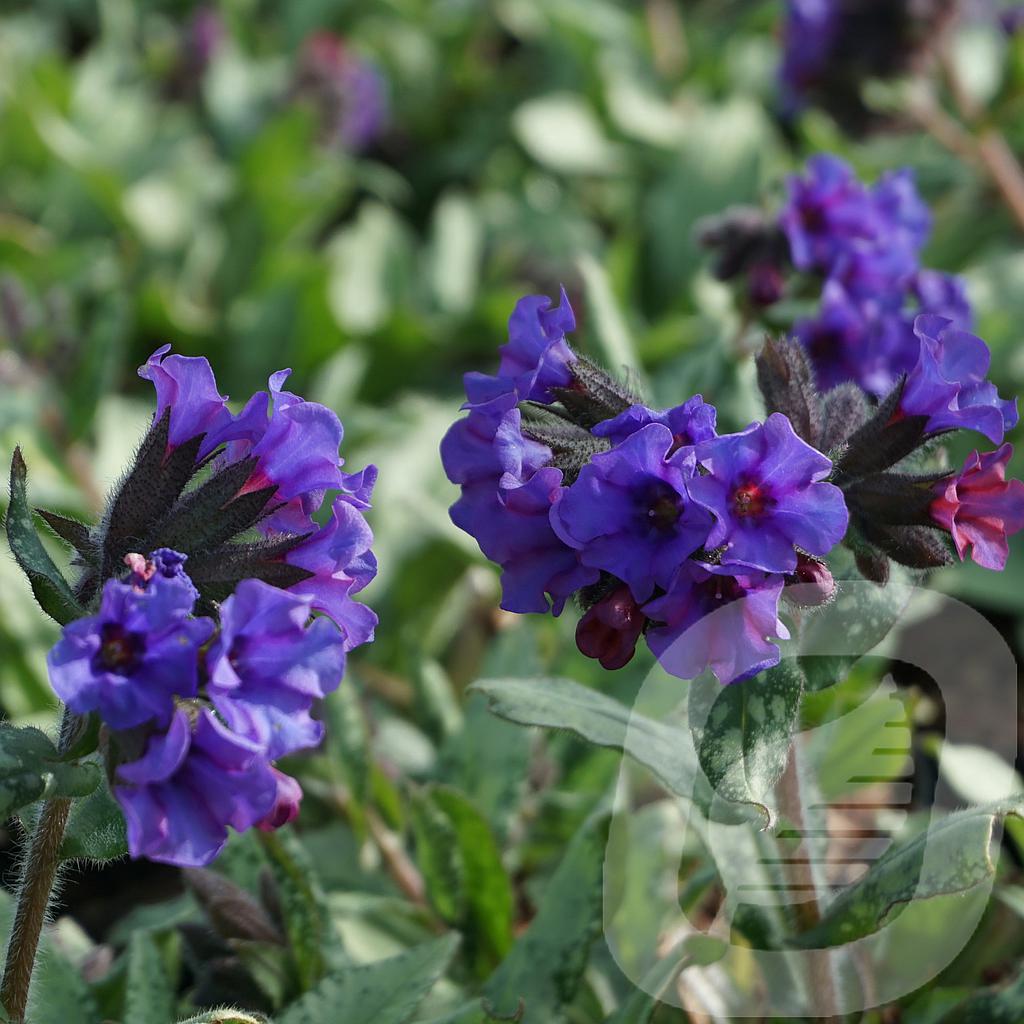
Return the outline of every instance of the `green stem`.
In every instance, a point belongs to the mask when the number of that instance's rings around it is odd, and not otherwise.
[[[44,803],[30,840],[17,897],[17,902],[0,990],[0,999],[12,1024],[20,1024],[24,1021],[30,986],[42,930],[60,863],[60,853],[71,804],[70,798],[55,798]],[[77,717],[65,709],[62,716],[59,748],[62,752],[67,749],[76,731]]]

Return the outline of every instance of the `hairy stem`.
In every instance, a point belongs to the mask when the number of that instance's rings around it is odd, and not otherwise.
[[[23,1021],[39,941],[59,863],[59,855],[70,808],[70,799],[60,798],[45,802],[31,839],[25,863],[0,991],[0,998],[12,1022],[19,1024]]]
[[[19,886],[15,914],[8,946],[0,994],[0,999],[12,1024],[20,1024],[24,1021],[30,986],[40,939],[60,861],[60,853],[71,804],[69,798],[55,798],[44,803],[30,839]],[[58,748],[62,753],[70,747],[80,723],[79,717],[64,709],[62,716]]]

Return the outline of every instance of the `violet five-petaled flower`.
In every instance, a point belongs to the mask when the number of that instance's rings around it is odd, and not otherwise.
[[[577,550],[584,565],[610,573],[627,584],[638,603],[651,598],[656,586],[667,587],[678,565],[707,541],[712,518],[690,495],[697,463],[691,446],[670,454],[675,444],[671,429],[660,423],[651,423],[634,433],[610,451],[595,455],[551,510],[551,521],[556,533],[569,546]]]
[[[441,443],[441,459],[448,477],[463,490],[450,512],[453,522],[476,538],[484,554],[502,567],[503,609],[518,612],[561,612],[569,596],[598,579],[598,571],[580,563],[575,551],[554,532],[549,517],[551,507],[562,495],[563,472],[552,466],[552,449],[524,434],[518,401],[549,403],[554,397],[553,389],[571,386],[573,379],[570,367],[576,359],[564,336],[576,323],[564,290],[558,307],[542,296],[528,296],[518,302],[509,320],[509,341],[502,349],[498,376],[469,373],[465,379],[468,416],[452,425]]]
[[[739,682],[779,662],[779,649],[769,638],[788,639],[789,632],[778,616],[779,599],[785,582],[783,576],[754,571],[737,574],[733,567],[690,561],[680,567],[672,584],[665,594],[644,606],[644,612],[653,622],[646,639],[666,671],[681,678],[693,679],[709,667],[722,684]]]
[[[345,667],[344,643],[336,626],[326,618],[310,620],[311,602],[255,579],[244,580],[220,607],[220,629],[205,658],[209,681],[206,687],[214,707],[234,732],[258,744],[270,760],[320,744],[324,725],[312,719],[310,712],[314,701],[338,687]]]
[[[825,555],[844,538],[849,517],[841,490],[825,480],[833,468],[830,460],[796,435],[787,417],[775,412],[762,424],[754,424],[742,432],[704,441],[696,447],[696,457],[707,473],[693,478],[688,485],[691,499],[714,516],[715,523],[705,543],[708,548],[722,547],[722,564],[770,572],[790,573],[797,567],[796,547],[813,555]]]
[[[279,784],[258,743],[248,740],[223,725],[209,709],[200,710],[193,721],[187,709],[176,710],[167,730],[152,734],[141,759],[119,765],[113,791],[125,814],[130,854],[182,866],[202,866],[213,860],[226,843],[228,825],[241,832],[261,823],[274,809]]]
[[[147,583],[108,581],[104,588],[98,613],[69,623],[47,657],[51,682],[59,698],[79,715],[96,711],[114,729],[129,729],[149,722],[165,727],[174,712],[174,697],[192,697],[198,686],[198,652],[216,628],[212,619],[190,617],[196,598],[190,582],[182,576],[167,577],[157,572]]]

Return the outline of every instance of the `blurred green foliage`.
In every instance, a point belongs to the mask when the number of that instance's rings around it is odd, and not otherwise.
[[[293,388],[336,409],[346,424],[349,468],[375,462],[382,471],[371,518],[382,572],[365,596],[382,618],[377,642],[354,657],[345,686],[323,709],[330,731],[323,751],[290,764],[306,788],[300,843],[290,831],[265,843],[243,836],[216,867],[232,912],[217,919],[208,887],[170,885],[83,928],[67,915],[52,929],[33,1021],[250,1020],[242,1010],[281,1013],[281,1023],[517,1020],[517,993],[528,991],[525,1022],[681,1022],[683,1015],[633,991],[599,934],[603,829],[623,743],[598,705],[570,723],[563,708],[505,716],[548,728],[530,732],[491,713],[474,680],[565,678],[628,706],[652,664],[645,651],[625,671],[608,675],[574,651],[571,619],[512,618],[499,611],[495,572],[446,518],[454,492],[441,473],[436,447],[458,410],[461,372],[492,367],[515,299],[566,285],[580,321],[575,342],[605,365],[628,367],[663,405],[702,391],[732,428],[759,414],[749,353],[756,343],[730,290],[709,275],[692,227],[732,203],[777,203],[784,176],[820,148],[844,155],[867,179],[892,166],[911,165],[936,217],[926,264],[965,274],[1002,393],[1020,393],[1024,379],[1024,268],[1019,232],[982,175],[915,130],[851,141],[814,112],[788,132],[775,116],[778,3],[755,0],[349,0],[345,3],[225,0],[214,9],[222,30],[205,67],[195,66],[196,7],[159,0],[46,0],[0,7],[0,452],[23,446],[36,504],[91,519],[143,433],[152,397],[133,371],[159,344],[210,357],[224,391],[243,399],[281,365],[294,368]],[[377,65],[387,85],[390,115],[378,139],[358,154],[326,141],[317,104],[293,86],[306,39],[325,30]],[[1001,988],[1024,946],[1024,902],[1012,886],[987,912],[980,936],[932,992],[907,999],[902,1020],[936,1022],[986,982],[964,1014],[1020,1002],[1020,980]],[[0,709],[20,724],[48,724],[54,707],[43,658],[55,635],[9,556],[0,558]],[[1019,142],[1018,48],[982,25],[957,40],[969,84]],[[938,582],[992,612],[1009,639],[1024,640],[1024,557],[1019,548],[1004,575],[957,567]],[[102,791],[78,805],[66,855],[104,861],[120,847]],[[720,883],[715,863],[692,835],[683,854],[680,903],[708,925]],[[816,698],[804,715],[836,717],[874,691],[878,674],[866,670]],[[852,732],[829,767],[837,786],[851,778],[861,740]],[[118,866],[69,886],[65,898],[74,914],[76,886],[118,885]],[[241,1006],[238,1016],[201,1014],[221,1002]]]

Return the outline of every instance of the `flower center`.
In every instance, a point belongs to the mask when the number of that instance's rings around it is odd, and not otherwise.
[[[748,483],[737,487],[732,496],[734,513],[741,518],[757,516],[764,512],[768,501],[762,490],[757,484]]]
[[[672,529],[679,519],[682,512],[682,503],[678,493],[666,487],[664,491],[660,489],[653,494],[647,506],[646,515],[649,525],[657,530],[666,532]]]
[[[142,634],[129,632],[119,623],[106,623],[101,628],[101,643],[97,655],[102,669],[122,675],[130,673],[138,664],[145,649],[145,639]]]

